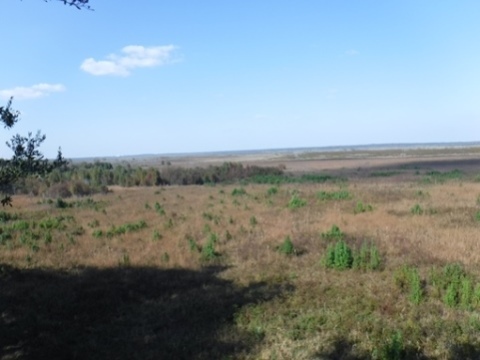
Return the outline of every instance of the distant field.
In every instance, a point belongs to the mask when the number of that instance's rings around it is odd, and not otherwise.
[[[0,214],[0,358],[180,359],[480,359],[480,155],[477,148],[428,151],[309,154],[232,158],[247,164],[281,165],[294,174],[324,174],[325,182],[277,182],[258,184],[247,182],[216,186],[113,187],[108,194],[66,199],[14,196],[14,208],[5,208]],[[172,165],[191,166],[215,163],[218,158],[171,159]]]

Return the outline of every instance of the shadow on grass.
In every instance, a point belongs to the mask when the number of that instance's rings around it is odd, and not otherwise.
[[[318,353],[313,357],[317,360],[370,360],[374,358],[385,360],[438,360],[434,357],[428,357],[420,350],[409,347],[405,347],[399,352],[385,351],[375,357],[371,354],[359,353],[356,348],[355,344],[345,339],[339,339],[333,343],[331,350],[327,352]],[[446,359],[450,360],[475,360],[480,359],[480,347],[469,344],[455,344],[450,347],[449,355]]]
[[[355,344],[344,339],[340,339],[335,341],[332,348],[329,352],[320,353],[316,354],[315,359],[320,360],[370,360],[374,358],[385,360],[427,360],[430,359],[422,353],[412,348],[406,348],[398,353],[392,352],[385,352],[374,357],[370,354],[360,353],[356,350]]]
[[[101,269],[87,268],[71,271],[37,269],[23,270],[0,265],[0,358],[41,359],[205,359],[242,357],[250,351],[258,340],[254,335],[237,330],[232,322],[235,312],[246,304],[270,300],[288,289],[257,283],[242,288],[216,276],[225,268],[217,267],[197,271],[177,269],[170,270],[140,267]]]

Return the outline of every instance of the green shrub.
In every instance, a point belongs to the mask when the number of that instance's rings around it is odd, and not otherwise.
[[[94,228],[98,227],[100,224],[98,220],[96,219],[93,220],[87,224],[89,227]]]
[[[450,283],[447,288],[443,299],[446,305],[450,307],[454,307],[457,305],[458,301],[458,293],[457,289],[456,284],[452,283]]]
[[[369,268],[372,270],[376,270],[380,268],[381,264],[381,260],[380,255],[376,246],[372,245],[370,247],[370,257]]]
[[[390,177],[398,174],[401,172],[394,170],[385,170],[383,171],[377,171],[371,172],[369,176],[372,177]]]
[[[270,196],[274,195],[278,193],[278,187],[274,186],[275,187],[270,187],[267,191],[267,195]]]
[[[322,238],[329,240],[343,240],[345,235],[340,229],[337,225],[334,224],[329,231],[325,232],[321,234]]]
[[[47,218],[39,222],[39,227],[43,229],[57,229],[62,230],[66,228],[66,225],[62,222],[66,219],[65,218],[61,216],[57,217],[51,218]]]
[[[462,171],[456,169],[454,170],[445,172],[435,171],[431,171],[427,173],[426,172],[426,176],[423,181],[426,183],[443,183],[448,180],[462,179],[463,175],[464,175]]]
[[[255,216],[251,216],[249,221],[251,226],[253,227],[257,225],[258,223],[258,222]]]
[[[371,244],[364,242],[361,247],[359,251],[353,251],[353,262],[352,267],[357,269],[368,270],[378,270],[381,266],[381,260],[379,252],[375,245],[372,242]]]
[[[0,222],[7,222],[12,220],[16,220],[20,217],[16,214],[12,214],[4,211],[0,211]]]
[[[405,348],[402,333],[399,331],[391,335],[391,336],[379,349],[375,349],[372,355],[373,359],[386,360],[400,360],[405,359]]]
[[[380,268],[381,263],[380,256],[376,247],[372,244],[364,243],[359,251],[351,248],[344,240],[339,240],[334,244],[330,244],[327,248],[326,252],[322,260],[323,265],[327,268],[331,268],[339,270],[344,270],[352,268],[366,270],[376,270]]]
[[[242,196],[247,194],[246,190],[243,188],[234,188],[231,194],[233,196]]]
[[[480,211],[477,211],[475,214],[475,220],[479,222],[480,222]]]
[[[346,200],[351,198],[351,194],[346,190],[340,190],[338,191],[330,191],[332,192],[321,191],[317,193],[317,198],[321,200]]]
[[[152,239],[155,241],[161,240],[163,237],[161,233],[157,230],[155,229],[153,232]]]
[[[277,246],[276,250],[280,253],[286,255],[292,255],[296,254],[296,250],[291,240],[290,236],[287,236],[283,242],[283,243],[278,246]]]
[[[16,231],[22,231],[27,230],[29,229],[31,224],[28,221],[24,220],[20,220],[15,222],[10,225],[10,229]],[[33,224],[34,226],[34,223]]]
[[[155,211],[160,215],[165,215],[165,211],[163,207],[157,202],[154,205]]]
[[[164,263],[168,263],[170,258],[170,257],[168,253],[169,252],[164,252],[161,257],[161,261]]]
[[[418,305],[422,300],[423,296],[423,290],[420,277],[418,273],[417,269],[413,268],[410,271],[410,292],[409,297],[411,302]]]
[[[43,237],[44,244],[46,244],[46,245],[51,243],[52,241],[52,235],[49,231],[45,233]]]
[[[55,205],[56,208],[65,209],[65,208],[69,208],[73,207],[73,204],[67,202],[61,198],[57,198]]]
[[[414,205],[410,210],[411,213],[415,215],[420,215],[424,213],[424,211],[422,207],[421,207],[418,203]]]
[[[195,252],[200,252],[201,250],[201,248],[193,238],[189,237],[187,239],[189,246],[190,251]]]
[[[347,269],[352,267],[353,261],[353,257],[352,252],[349,246],[342,240],[338,241],[335,247],[334,252],[334,267],[337,269],[342,270]]]
[[[466,273],[461,265],[457,263],[445,265],[441,271],[435,269],[431,272],[430,279],[433,287],[436,291],[437,296],[442,299],[445,304],[450,307],[457,307],[459,306],[467,310],[480,307],[480,284],[475,284],[474,279]]]
[[[298,196],[297,194],[293,194],[287,206],[289,209],[293,210],[306,206],[307,202],[306,200],[299,197]]]
[[[472,280],[468,278],[464,278],[461,282],[460,289],[460,304],[463,308],[468,309],[470,309],[474,298]]]
[[[98,229],[97,229],[93,231],[92,236],[95,238],[100,238],[104,236],[104,232],[102,230]]]
[[[138,231],[147,227],[147,225],[145,221],[141,220],[141,221],[134,223],[128,223],[117,227],[113,226],[105,233],[106,236],[110,238],[114,236],[126,234],[126,233]]]
[[[396,270],[394,274],[394,279],[397,286],[404,292],[408,292],[410,301],[415,304],[419,304],[422,300],[424,296],[424,290],[422,284],[422,282],[417,269],[413,267],[407,266],[406,265]]]
[[[219,257],[219,255],[216,251],[215,246],[217,240],[217,236],[215,234],[211,234],[207,242],[203,248],[201,249],[201,253],[202,259],[206,261],[210,261],[215,259]]]
[[[354,210],[354,214],[357,214],[366,212],[373,211],[373,206],[369,204],[364,204],[363,202],[359,201],[356,205]]]

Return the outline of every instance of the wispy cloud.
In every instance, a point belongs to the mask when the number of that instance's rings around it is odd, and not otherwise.
[[[351,50],[347,50],[345,53],[346,55],[351,56],[355,56],[359,54],[359,51],[358,51],[354,49],[349,49]]]
[[[85,72],[98,76],[108,75],[117,76],[126,76],[130,75],[131,71],[136,68],[147,67],[152,67],[165,65],[173,61],[173,54],[177,47],[173,45],[146,47],[138,45],[130,45],[123,48],[120,55],[116,54],[111,54],[107,56],[105,60],[96,60],[93,58],[88,58],[83,61],[80,67]]]
[[[27,87],[17,87],[9,89],[0,90],[0,98],[9,98],[13,96],[16,99],[32,99],[47,96],[52,93],[58,92],[62,92],[66,90],[65,86],[61,84],[55,84],[41,83]]]

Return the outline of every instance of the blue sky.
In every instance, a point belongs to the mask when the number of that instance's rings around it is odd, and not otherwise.
[[[63,5],[60,1],[24,0],[3,0],[0,6],[2,39],[0,78],[0,104],[5,105],[10,95],[14,96],[14,107],[22,112],[22,120],[13,130],[3,130],[0,140],[6,141],[15,133],[35,132],[39,129],[48,136],[42,149],[47,157],[53,157],[60,145],[65,157],[107,156],[345,145],[398,143],[479,141],[480,127],[480,1],[396,0],[320,0],[232,1],[218,0],[132,1],[90,0],[95,11],[78,10]],[[1,155],[11,156],[6,146]]]

